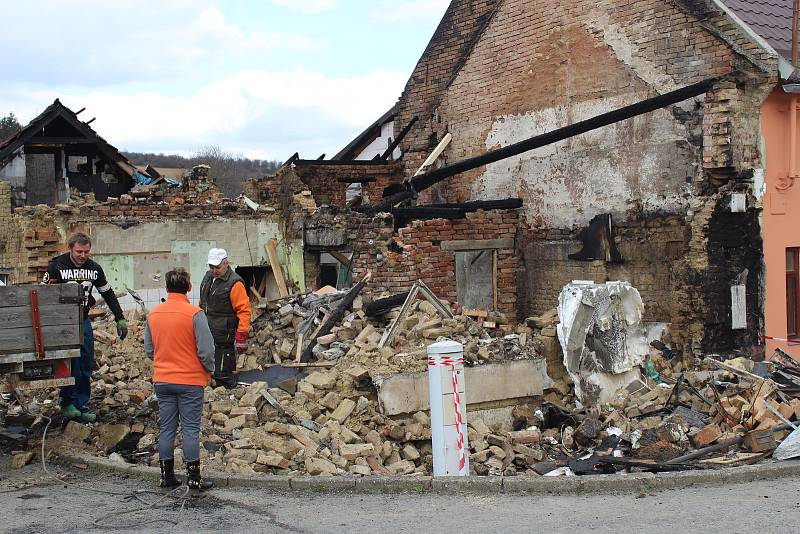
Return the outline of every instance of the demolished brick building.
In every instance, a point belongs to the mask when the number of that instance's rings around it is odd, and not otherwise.
[[[162,267],[177,260],[191,264],[194,278],[201,274],[203,248],[226,245],[237,265],[258,269],[267,260],[263,243],[275,238],[290,281],[300,290],[318,287],[333,264],[339,286],[372,270],[372,292],[404,292],[421,278],[439,297],[468,307],[496,310],[508,323],[552,310],[562,287],[571,280],[626,280],[639,289],[645,303],[645,320],[671,324],[671,344],[686,354],[739,350],[749,356],[763,356],[757,335],[764,329],[766,271],[784,273],[784,265],[765,269],[762,203],[773,198],[760,130],[765,99],[783,94],[783,83],[793,72],[786,59],[730,9],[733,2],[582,2],[454,1],[450,6],[395,106],[332,160],[290,159],[276,175],[246,183],[245,196],[261,205],[254,211],[236,202],[207,199],[181,206],[168,198],[140,195],[71,213],[58,226],[62,239],[67,230],[90,221],[98,243],[95,250],[117,286],[148,290],[146,302],[158,301]],[[523,153],[467,169],[416,191],[409,179],[448,133],[453,138],[437,159],[439,167],[451,164],[696,84],[708,84],[698,94]],[[51,251],[35,250],[49,241],[34,233],[27,245],[8,238],[2,267],[13,282],[33,281]],[[602,219],[609,222],[599,227],[614,258],[581,254],[582,241]],[[263,296],[275,293],[268,272],[250,273]],[[386,204],[387,195],[411,191],[412,203]],[[785,334],[788,326],[778,321],[766,333]],[[354,183],[360,193],[347,202]]]
[[[223,199],[211,180],[199,174],[181,185],[144,186],[98,204],[91,195],[74,195],[69,204],[12,208],[11,187],[0,181],[0,274],[13,283],[36,282],[70,230],[85,229],[94,239],[93,252],[115,288],[132,290],[122,300],[126,309],[136,308],[135,293],[149,309],[163,297],[163,272],[175,264],[188,265],[195,281],[206,271],[205,252],[223,245],[264,313],[253,331],[257,347],[240,368],[259,373],[295,355],[297,364],[331,368],[267,390],[257,381],[241,397],[217,390],[206,400],[213,465],[231,472],[393,474],[430,473],[430,422],[422,390],[425,346],[436,338],[465,333],[465,359],[473,366],[468,403],[476,474],[543,473],[541,445],[593,444],[603,426],[625,433],[632,448],[636,431],[659,434],[636,454],[649,461],[665,450],[664,442],[686,443],[688,436],[671,430],[691,426],[694,446],[703,447],[729,430],[737,433],[772,425],[760,385],[710,405],[710,381],[693,402],[681,387],[690,357],[716,352],[764,357],[758,333],[791,334],[789,317],[770,321],[770,300],[787,298],[771,286],[790,280],[783,249],[798,248],[793,236],[774,238],[774,228],[791,221],[796,141],[795,102],[786,50],[763,40],[729,1],[583,1],[454,0],[396,104],[332,160],[307,160],[294,155],[273,175],[246,183],[243,199]],[[596,402],[612,405],[599,421],[584,396],[588,382],[562,359],[556,333],[567,321],[553,311],[563,287],[572,280],[594,280],[598,287],[578,283],[575,294],[618,289],[635,296],[637,314],[629,332],[643,331],[638,319],[669,326],[661,354],[664,378],[678,377],[671,392],[656,385],[662,378],[640,370],[641,357],[623,369],[613,360],[606,374],[632,373],[642,390],[600,388]],[[305,351],[300,326],[308,291],[327,284],[345,288],[370,271],[368,298],[406,292],[418,278],[449,304],[477,312],[448,318],[420,308],[403,335],[415,346],[383,346],[380,329],[401,316],[370,317],[360,305],[332,334],[313,336]],[[142,436],[137,448],[152,452],[154,433],[144,405],[148,395],[147,363],[113,346],[103,357],[104,418],[132,402]],[[682,395],[701,419],[690,424],[651,417]],[[618,321],[585,295],[573,300],[598,308],[580,310],[586,324]],[[269,247],[276,248],[292,295],[280,300]],[[741,357],[733,365],[711,363],[752,381],[753,362]],[[558,415],[541,435],[539,406]],[[586,330],[575,329],[575,359],[582,355]],[[637,357],[646,355],[652,336],[645,339]],[[85,444],[90,433],[79,427],[78,441]],[[490,383],[491,395],[483,398],[477,390]],[[308,351],[324,362],[301,360]],[[666,445],[673,461],[681,451]]]
[[[480,240],[514,239],[514,247],[498,250],[493,270],[497,307],[520,318],[550,310],[564,284],[575,279],[628,281],[641,291],[645,304],[645,320],[670,323],[672,344],[688,354],[741,350],[747,356],[763,357],[759,334],[764,331],[765,286],[777,310],[765,328],[771,336],[791,338],[792,328],[781,308],[790,310],[797,293],[782,293],[786,268],[781,249],[764,256],[763,238],[775,234],[762,219],[763,202],[780,203],[786,213],[793,180],[778,170],[797,146],[788,113],[787,82],[795,70],[788,61],[786,2],[767,2],[763,9],[779,24],[766,41],[757,31],[761,14],[741,2],[574,1],[544,2],[455,0],[451,3],[393,110],[394,131],[403,155],[396,164],[368,154],[350,170],[343,161],[296,163],[313,181],[356,176],[381,177],[365,185],[364,203],[375,202],[388,168],[399,164],[390,193],[413,189],[408,180],[446,135],[453,137],[439,161],[446,166],[461,161],[682,88],[705,82],[709,85],[697,95],[586,133],[463,171],[422,191],[410,191],[417,205],[453,206],[470,201],[521,198],[523,208],[499,215],[489,211],[457,221],[420,221],[400,229],[396,237],[403,251],[384,257],[379,276],[388,290],[417,276],[432,282],[445,271],[444,293],[458,296],[457,261],[449,240],[470,240],[464,246],[480,251]],[[576,261],[582,234],[597,216],[610,214],[621,261]],[[790,343],[776,342],[785,352],[797,351]],[[767,168],[767,151],[778,154]],[[779,126],[767,132],[770,119]]]

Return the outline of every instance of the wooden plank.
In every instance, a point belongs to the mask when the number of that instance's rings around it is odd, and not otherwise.
[[[285,297],[289,295],[289,293],[283,274],[280,262],[279,261],[277,253],[277,240],[273,239],[269,239],[265,245],[266,250],[269,260],[276,282],[281,297]]]
[[[74,304],[54,304],[45,306],[40,308],[40,322],[42,326],[51,326],[69,324],[79,324],[80,320],[80,309],[78,305]],[[11,328],[32,328],[32,315],[30,306],[15,306],[13,307],[4,307],[0,308],[0,330]]]
[[[81,329],[79,324],[69,325],[42,326],[42,334],[45,350],[73,348],[81,346]],[[33,352],[35,348],[32,328],[12,328],[0,330],[0,353]]]
[[[327,251],[333,258],[340,262],[344,266],[349,268],[352,262],[347,256],[340,252],[330,250],[332,251]]]
[[[304,335],[305,334],[301,333],[297,335],[296,342],[296,346],[295,363],[301,363],[301,358],[303,350]]]
[[[419,286],[416,282],[412,287],[407,296],[399,313],[386,329],[378,345],[379,348],[390,346],[399,324],[409,312],[411,305],[416,299],[419,292]]]
[[[434,150],[429,155],[413,176],[418,176],[426,172],[436,161],[452,140],[452,135],[448,132],[442,139]]]
[[[255,287],[251,285],[249,288],[250,291],[255,298],[257,303],[261,301],[262,297],[258,291]]]
[[[442,241],[439,247],[443,250],[454,251],[483,250],[496,249],[515,249],[514,238],[505,238],[503,239],[466,240],[460,240]]]
[[[470,308],[496,309],[494,298],[495,293],[493,275],[494,267],[494,250],[468,250],[454,252],[455,260],[456,287],[458,302],[463,306]]]
[[[38,297],[40,306],[48,306],[61,304],[61,298],[82,298],[83,294],[83,290],[80,284],[69,283],[69,284],[35,285],[27,285],[5,286],[0,287],[0,308],[23,306],[30,307],[30,291],[35,288],[38,293]]]
[[[9,393],[16,390],[51,389],[59,387],[74,385],[75,382],[73,377],[67,377],[65,378],[58,378],[35,380],[3,381],[0,381],[0,392]]]
[[[44,357],[40,360],[35,352],[24,352],[9,354],[0,354],[0,364],[7,364],[37,360],[39,361],[61,359],[76,358],[80,357],[80,348],[75,348],[73,349],[67,349],[46,351]]]

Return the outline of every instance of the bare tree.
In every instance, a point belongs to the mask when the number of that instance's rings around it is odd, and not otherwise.
[[[238,196],[242,191],[244,182],[249,179],[258,178],[271,173],[281,164],[277,161],[259,160],[252,160],[245,158],[240,154],[233,154],[225,151],[215,144],[199,149],[193,156],[189,158],[174,154],[170,155],[132,152],[122,152],[133,163],[137,165],[151,164],[155,167],[190,168],[195,165],[206,164],[211,167],[210,175],[216,180],[219,186],[227,196],[232,197]]]

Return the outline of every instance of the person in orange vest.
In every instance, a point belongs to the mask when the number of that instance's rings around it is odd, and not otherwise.
[[[200,472],[200,445],[199,438],[205,386],[209,385],[214,368],[214,358],[215,346],[205,313],[198,307],[191,304],[187,296],[191,289],[190,274],[185,269],[176,269],[168,272],[165,277],[167,300],[150,311],[147,318],[144,340],[146,354],[153,359],[153,384],[158,401],[160,420],[160,430],[158,446],[161,475],[160,486],[166,489],[180,485],[174,474],[174,448],[178,421],[182,431],[182,445],[188,473],[187,485],[192,489],[207,490],[213,486],[213,482],[202,480]]]

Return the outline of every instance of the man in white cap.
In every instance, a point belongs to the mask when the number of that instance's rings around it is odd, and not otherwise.
[[[230,268],[226,250],[219,248],[212,248],[208,255],[209,271],[205,274],[200,287],[200,308],[205,312],[215,344],[215,369],[214,378],[217,385],[222,385],[229,388],[235,386],[236,355],[246,351],[251,315],[250,303],[242,278]]]

